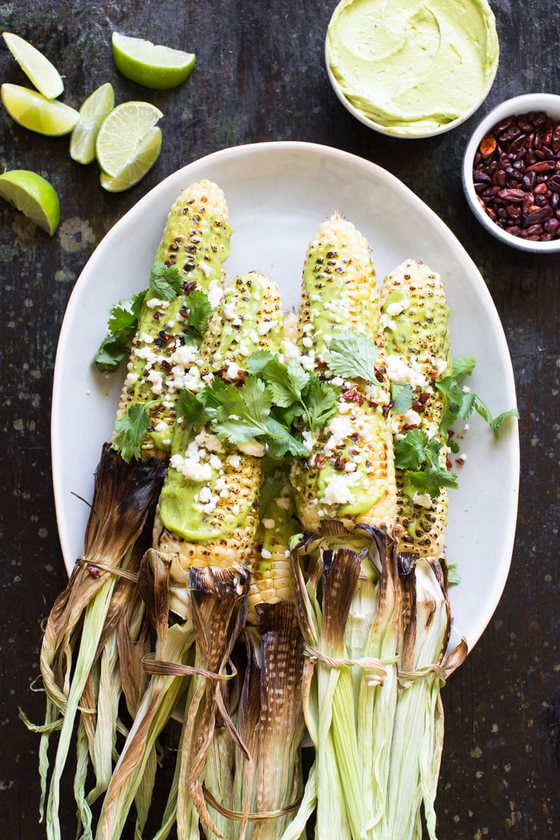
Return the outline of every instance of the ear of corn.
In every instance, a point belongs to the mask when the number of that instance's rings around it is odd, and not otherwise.
[[[174,556],[177,574],[191,566],[211,565],[227,567],[248,563],[252,555],[258,521],[259,493],[263,477],[261,465],[262,445],[253,441],[235,446],[219,439],[214,433],[211,425],[194,433],[178,424],[174,436],[169,470],[161,495],[154,536],[160,550]],[[247,358],[260,348],[276,352],[280,345],[282,333],[282,310],[277,287],[261,272],[253,272],[235,279],[227,289],[211,320],[200,351],[199,370],[202,382],[209,382],[218,375],[233,383],[244,380]],[[180,591],[171,608],[184,612]]]
[[[441,277],[422,262],[408,260],[400,265],[385,278],[382,289],[381,305],[389,376],[393,384],[410,387],[412,395],[411,408],[404,414],[392,413],[393,430],[396,438],[404,436],[408,430],[416,428],[425,432],[429,438],[439,439],[439,427],[443,412],[443,403],[433,385],[450,367],[448,311]],[[444,486],[434,499],[407,486],[406,477],[402,470],[397,470],[398,525],[396,535],[399,553],[409,553],[416,557],[439,557],[443,556],[447,514],[448,492]],[[445,468],[446,450],[443,446],[440,458],[441,465]]]
[[[275,603],[279,601],[293,599],[294,591],[289,558],[289,545],[291,537],[301,529],[296,517],[295,506],[292,489],[287,476],[281,472],[263,485],[263,495],[268,496],[261,505],[261,511],[255,548],[255,555],[251,563],[251,581],[249,595],[249,604],[248,621],[253,624],[257,622],[256,608],[261,603]]]
[[[335,214],[320,226],[307,251],[304,267],[302,297],[298,329],[301,358],[321,376],[329,370],[326,358],[334,337],[347,331],[373,337],[377,345],[377,360],[370,373],[371,382],[358,378],[330,377],[342,389],[336,412],[313,442],[311,453],[305,464],[296,463],[292,474],[299,516],[305,530],[316,531],[321,521],[327,519],[341,519],[347,524],[376,524],[391,528],[395,512],[394,473],[391,436],[386,423],[386,412],[389,399],[384,378],[383,348],[378,335],[379,313],[379,294],[374,265],[367,242],[354,226],[339,214]]]
[[[180,391],[189,380],[189,373],[197,357],[199,338],[189,332],[189,314],[195,299],[190,297],[195,290],[205,293],[211,306],[215,306],[223,294],[223,264],[229,253],[230,229],[226,201],[222,190],[212,182],[204,180],[188,186],[176,200],[169,213],[163,235],[154,258],[154,266],[176,267],[180,273],[182,288],[171,300],[163,299],[150,289],[146,292],[130,354],[127,375],[122,391],[117,414],[117,423],[135,405],[145,405],[149,415],[149,427],[142,445],[142,457],[168,457],[175,416],[175,404]]]

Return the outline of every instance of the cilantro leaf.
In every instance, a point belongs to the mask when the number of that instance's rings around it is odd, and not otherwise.
[[[267,350],[258,350],[251,354],[247,361],[247,370],[249,374],[260,375],[270,361],[278,360],[277,356]]]
[[[235,444],[246,442],[252,438],[262,434],[266,435],[268,431],[267,424],[273,399],[261,380],[254,376],[248,376],[241,390],[232,385],[222,384],[221,388],[214,390],[214,398],[218,398],[219,402],[217,414],[217,421],[214,427],[216,434],[226,438],[230,443]]]
[[[411,408],[413,400],[413,388],[409,385],[403,385],[392,383],[391,386],[391,396],[393,403],[393,411],[400,414],[404,414]]]
[[[431,498],[436,498],[439,494],[441,488],[446,487],[457,489],[458,483],[456,474],[448,471],[443,467],[434,465],[429,468],[416,471],[407,471],[405,474],[405,491],[412,499],[415,492],[425,493],[429,494]]]
[[[460,357],[453,360],[451,374],[436,382],[436,387],[444,401],[444,411],[440,427],[441,434],[447,435],[449,430],[457,419],[467,420],[475,410],[489,425],[495,434],[498,434],[504,422],[507,417],[520,417],[517,409],[510,409],[494,417],[488,407],[478,395],[463,387],[462,382],[466,376],[471,374],[477,362],[471,357]]]
[[[294,457],[302,457],[309,454],[309,449],[296,437],[291,433],[289,428],[272,417],[268,417],[267,428],[269,433],[268,444],[270,454],[278,458],[281,458],[288,454]]]
[[[212,307],[207,295],[202,290],[194,289],[188,296],[186,305],[188,309],[187,326],[188,331],[198,339],[202,339],[207,329],[209,320],[212,312]]]
[[[374,381],[375,377],[374,369],[378,356],[378,351],[373,342],[367,336],[350,331],[343,331],[333,337],[325,354],[325,360],[330,370],[337,376],[341,376],[345,378],[361,378],[368,382]]]
[[[322,428],[337,411],[338,401],[340,393],[340,389],[330,383],[321,382],[316,375],[312,375],[304,394],[307,415],[311,432],[314,434],[317,429]]]
[[[440,464],[440,454],[442,445],[437,439],[429,437],[425,431],[418,429],[412,429],[401,439],[396,441],[394,451],[396,468],[404,471],[406,493],[412,498],[416,491],[429,494],[432,498],[436,497],[442,487],[457,488],[457,476],[448,470]]]
[[[182,291],[183,285],[183,278],[179,268],[175,265],[168,266],[163,263],[159,262],[153,265],[151,271],[149,289],[155,296],[162,300],[171,301]]]
[[[146,292],[142,292],[127,300],[119,300],[111,309],[108,325],[109,333],[101,343],[94,357],[94,363],[101,372],[113,372],[128,354],[137,328],[139,316]]]
[[[190,431],[200,428],[215,417],[216,411],[205,403],[202,397],[184,388],[180,393],[176,403],[176,413],[178,418],[182,418],[183,429]]]
[[[151,424],[149,410],[157,401],[151,401],[146,403],[133,403],[122,416],[115,421],[113,442],[112,447],[120,452],[123,459],[128,463],[134,458],[140,459],[142,444]]]
[[[286,408],[295,402],[302,402],[302,393],[309,380],[309,373],[295,360],[290,360],[287,366],[281,363],[278,359],[274,358],[268,362],[262,370],[261,375],[270,389],[274,401],[278,406]]]

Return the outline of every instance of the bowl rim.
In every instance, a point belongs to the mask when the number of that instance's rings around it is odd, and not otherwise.
[[[496,78],[499,64],[499,53],[496,59],[488,81],[481,95],[468,110],[452,121],[435,129],[416,134],[406,134],[393,128],[385,126],[369,118],[351,103],[343,92],[341,87],[331,67],[329,56],[329,37],[327,32],[324,47],[324,57],[327,75],[332,88],[338,99],[351,115],[355,117],[361,123],[375,131],[389,137],[406,140],[412,140],[425,139],[447,133],[465,122],[481,107],[488,96]]]
[[[557,253],[560,249],[560,239],[542,242],[527,240],[516,236],[502,229],[485,213],[478,200],[472,176],[472,166],[475,154],[480,142],[490,129],[504,118],[534,111],[543,111],[560,123],[560,95],[541,91],[535,91],[514,96],[499,103],[491,109],[473,130],[464,152],[462,167],[462,179],[464,192],[469,206],[475,217],[490,234],[503,243],[523,251],[534,253]]]

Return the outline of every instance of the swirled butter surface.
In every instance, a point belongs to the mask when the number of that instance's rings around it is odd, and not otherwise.
[[[342,0],[333,13],[327,32],[327,62],[346,99],[364,116],[384,127],[388,132],[403,136],[412,136],[433,133],[475,108],[493,81],[499,57],[499,46],[494,15],[487,0]]]

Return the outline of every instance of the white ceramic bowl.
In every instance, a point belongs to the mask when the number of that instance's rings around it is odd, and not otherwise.
[[[385,126],[369,118],[352,104],[345,95],[337,79],[331,69],[328,51],[328,37],[325,46],[325,61],[327,73],[330,83],[338,99],[347,110],[351,114],[360,122],[370,128],[384,135],[404,139],[422,139],[442,134],[451,130],[462,124],[474,114],[486,99],[494,82],[498,66],[497,60],[492,75],[477,101],[459,117],[452,121],[438,126],[437,128],[420,133],[416,131],[408,131],[406,125],[398,127]]]
[[[560,251],[560,238],[548,241],[530,241],[506,231],[490,218],[484,209],[475,190],[473,178],[473,167],[475,155],[482,140],[495,126],[511,116],[515,116],[537,111],[543,111],[560,124],[560,96],[546,93],[530,93],[507,100],[496,107],[482,120],[473,133],[464,154],[462,175],[464,191],[469,205],[474,215],[487,231],[502,242],[520,250],[536,253],[552,253]]]

